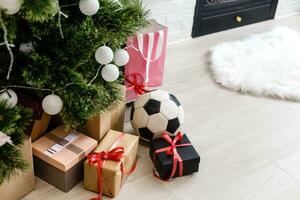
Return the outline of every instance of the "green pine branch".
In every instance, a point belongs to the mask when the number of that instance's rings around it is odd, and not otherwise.
[[[30,110],[18,106],[13,108],[8,108],[6,102],[0,100],[0,131],[9,136],[13,142],[14,145],[6,144],[0,147],[0,186],[5,180],[9,180],[9,178],[15,174],[17,170],[23,170],[27,169],[28,165],[24,159],[21,151],[20,147],[23,143],[25,139],[25,135],[24,133],[28,126],[31,118],[31,114]]]
[[[22,14],[26,20],[33,22],[43,22],[49,20],[54,16],[56,15],[58,11],[57,0],[24,0],[22,7]]]
[[[82,126],[85,121],[98,113],[106,110],[115,102],[121,100],[123,92],[118,81],[111,83],[105,82],[100,74],[91,86],[89,84],[90,80],[94,77],[99,66],[94,57],[95,50],[104,44],[108,45],[114,50],[124,47],[126,40],[148,24],[147,19],[148,12],[139,0],[120,0],[121,5],[113,0],[100,0],[100,10],[94,15],[90,17],[85,15],[80,12],[78,5],[61,8],[62,12],[68,15],[68,18],[61,16],[61,24],[64,35],[64,39],[60,37],[57,13],[53,15],[51,9],[45,9],[55,0],[24,0],[22,11],[19,15],[9,16],[5,16],[9,27],[16,27],[10,33],[12,42],[16,45],[13,49],[15,57],[15,64],[9,84],[15,84],[46,88],[55,90],[60,89],[57,93],[62,99],[64,103],[63,111],[60,114],[65,124],[69,127]],[[6,77],[7,67],[9,63],[9,56],[7,50],[2,46],[0,49],[0,77]],[[34,50],[27,52],[20,52],[20,45],[29,43],[33,44]],[[59,5],[78,4],[79,0],[60,0]],[[49,94],[41,91],[32,93],[40,99]],[[0,81],[0,85],[6,85],[8,82],[3,78]],[[0,29],[0,39],[3,35]],[[50,13],[44,15],[45,10]],[[46,18],[35,17],[40,15]]]

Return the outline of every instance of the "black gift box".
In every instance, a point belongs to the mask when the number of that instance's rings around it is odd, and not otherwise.
[[[178,147],[177,146],[177,151],[183,161],[183,176],[186,175],[191,174],[198,171],[199,167],[200,159],[200,157],[194,147],[191,145],[192,146]],[[172,171],[173,163],[173,155],[169,155],[168,156],[166,152],[162,152],[155,155],[155,161],[154,165],[161,179],[165,179],[163,180],[169,179]],[[153,157],[153,155],[156,150],[170,146],[170,144],[165,141],[165,140],[161,138],[152,141],[150,147],[150,155],[153,162],[154,162]],[[184,134],[182,140],[177,142],[176,145],[181,144],[185,144],[190,143],[190,141],[186,135]],[[179,175],[179,165],[177,165],[177,169],[174,177],[178,177]],[[171,137],[172,141],[175,137]]]

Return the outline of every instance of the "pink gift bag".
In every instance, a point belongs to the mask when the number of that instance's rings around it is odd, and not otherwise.
[[[143,84],[149,87],[156,87],[162,85],[163,79],[164,68],[166,52],[167,38],[168,28],[158,23],[154,20],[150,20],[151,25],[146,29],[137,34],[134,38],[129,39],[128,43],[126,48],[130,56],[130,59],[128,63],[125,67],[125,77],[130,78],[134,74],[138,74],[142,76],[144,80],[140,80],[138,84]],[[127,101],[131,101],[135,99],[140,94],[136,94],[133,90],[129,90],[126,95]],[[125,84],[128,88],[133,86],[125,80]]]

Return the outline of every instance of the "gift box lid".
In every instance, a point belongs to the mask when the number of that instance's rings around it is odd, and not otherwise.
[[[65,127],[62,125],[51,131],[36,141],[32,144],[33,148],[33,154],[44,161],[63,171],[67,171],[83,159],[97,146],[97,141],[75,130],[65,130]]]

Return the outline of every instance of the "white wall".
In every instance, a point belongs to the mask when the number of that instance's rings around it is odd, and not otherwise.
[[[277,12],[277,16],[281,16],[288,15],[295,13],[300,12],[300,0],[279,0],[279,2]]]
[[[192,27],[193,23],[193,19],[196,0],[142,0],[147,7],[151,9],[151,17],[155,18],[159,22],[169,27],[169,42],[177,41],[191,37]],[[300,0],[279,0],[277,16],[281,16],[294,13],[298,11],[300,12]]]
[[[155,18],[160,23],[169,27],[169,33],[168,37],[169,37],[168,41],[171,42],[191,37],[192,28],[193,24],[194,11],[196,3],[196,0],[143,0],[146,6],[151,9],[151,17]]]

